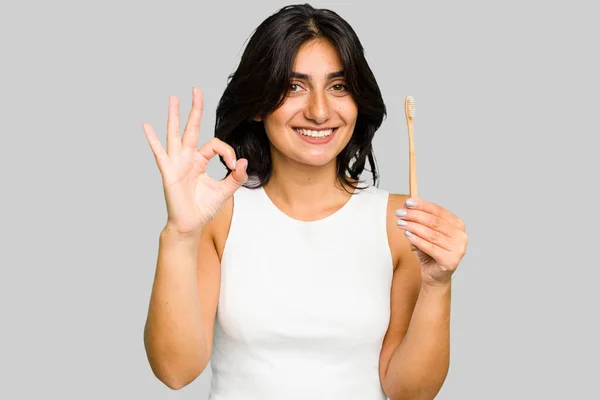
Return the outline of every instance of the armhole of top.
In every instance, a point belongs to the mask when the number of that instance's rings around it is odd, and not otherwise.
[[[228,254],[228,250],[232,243],[231,243],[235,238],[236,231],[237,225],[236,221],[239,214],[238,212],[241,204],[240,198],[241,196],[240,191],[246,188],[241,187],[233,193],[231,200],[232,201],[231,210],[231,215],[229,219],[229,225],[227,231],[226,237],[224,240],[223,250],[221,258],[221,264],[225,260]]]
[[[382,199],[382,209],[381,214],[377,220],[382,221],[383,226],[378,229],[383,230],[383,239],[386,257],[390,265],[392,272],[394,272],[396,267],[394,264],[394,260],[392,248],[392,239],[388,233],[388,211],[391,195],[389,191],[378,189],[378,192]]]

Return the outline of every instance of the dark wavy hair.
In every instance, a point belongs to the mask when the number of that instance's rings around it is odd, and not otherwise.
[[[266,184],[271,175],[272,164],[269,141],[262,122],[255,121],[255,117],[264,117],[282,105],[288,93],[291,81],[292,69],[298,50],[302,44],[311,39],[327,39],[337,48],[344,68],[346,82],[349,92],[357,105],[358,113],[354,132],[348,144],[337,157],[337,176],[340,183],[356,188],[368,159],[374,185],[378,184],[378,175],[371,141],[386,115],[386,108],[376,80],[365,58],[362,44],[352,27],[336,13],[327,9],[316,9],[307,4],[286,6],[264,20],[256,29],[248,42],[236,71],[228,77],[228,84],[217,106],[215,128],[215,136],[232,146],[238,158],[246,158],[248,162],[247,172],[250,178],[246,184],[247,187],[259,187]],[[220,157],[221,163],[227,168],[224,158]]]

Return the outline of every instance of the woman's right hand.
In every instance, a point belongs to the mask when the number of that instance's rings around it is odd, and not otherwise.
[[[233,147],[214,137],[197,150],[200,124],[203,110],[203,98],[200,89],[193,88],[192,108],[182,136],[180,138],[179,113],[178,99],[172,95],[169,99],[169,108],[167,128],[167,150],[165,151],[150,124],[144,123],[143,128],[147,139],[153,152],[161,174],[167,207],[168,218],[167,225],[181,235],[192,235],[200,232],[205,225],[212,219],[227,200],[248,178],[246,173],[247,159],[237,160]],[[223,156],[232,173],[223,180],[214,180],[206,174],[206,168],[210,159],[217,155]]]

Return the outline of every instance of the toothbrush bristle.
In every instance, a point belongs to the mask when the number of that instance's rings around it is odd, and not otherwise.
[[[412,96],[408,96],[407,99],[408,110],[408,114],[411,119],[414,118],[415,114],[415,101],[413,97]]]

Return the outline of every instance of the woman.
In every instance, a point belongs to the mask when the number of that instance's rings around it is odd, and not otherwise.
[[[444,382],[449,367],[449,323],[451,276],[465,253],[468,239],[462,221],[444,208],[422,199],[413,199],[376,188],[377,176],[371,142],[386,113],[381,94],[353,29],[334,12],[305,5],[286,7],[265,20],[255,31],[218,105],[215,137],[197,149],[202,107],[202,93],[194,88],[191,113],[180,138],[178,99],[170,97],[166,152],[149,124],[142,125],[161,172],[169,217],[160,236],[158,260],[144,337],[149,362],[156,376],[170,388],[180,389],[194,380],[212,362],[211,400],[249,399],[433,399]],[[208,161],[217,154],[229,171],[225,180],[213,180],[205,172]],[[359,181],[368,159],[374,185]],[[410,243],[421,249],[411,253]]]

